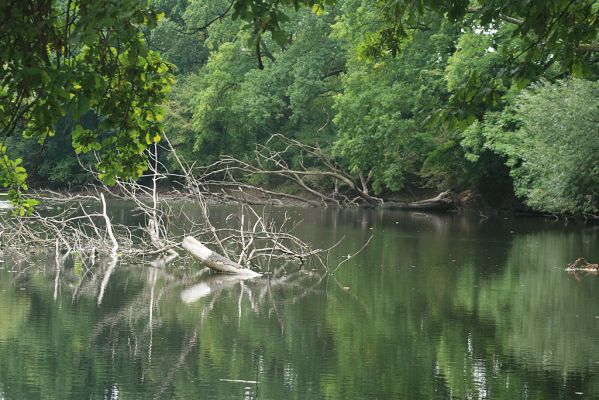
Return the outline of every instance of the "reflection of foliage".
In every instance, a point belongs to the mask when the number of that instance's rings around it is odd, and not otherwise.
[[[454,396],[460,398],[485,396],[492,397],[520,398],[525,396],[524,388],[539,398],[546,398],[549,393],[542,392],[542,379],[534,373],[541,370],[544,375],[550,372],[564,378],[565,385],[556,386],[550,396],[557,398],[567,397],[567,387],[577,380],[577,374],[594,366],[598,347],[592,332],[597,331],[593,309],[585,306],[584,302],[595,297],[592,282],[583,282],[581,286],[566,277],[561,268],[554,268],[559,261],[568,259],[570,249],[580,246],[575,235],[530,234],[515,239],[502,275],[490,280],[476,278],[472,267],[462,271],[454,302],[462,311],[476,319],[465,319],[461,325],[449,324],[444,326],[437,359],[442,372]],[[592,386],[579,389],[586,393],[594,393]]]
[[[360,293],[368,312],[347,302],[342,305],[332,304],[327,318],[336,334],[337,353],[343,360],[339,367],[356,364],[372,358],[380,368],[381,375],[369,376],[380,385],[400,393],[404,386],[427,386],[437,391],[432,394],[421,393],[419,397],[460,398],[521,398],[526,392],[539,398],[567,397],[572,386],[585,393],[596,393],[590,379],[587,384],[579,383],[581,373],[595,368],[594,356],[599,351],[594,336],[597,331],[593,308],[584,305],[597,299],[592,280],[577,284],[563,272],[562,267],[578,251],[589,255],[596,236],[592,234],[581,243],[579,234],[545,233],[531,234],[515,237],[506,261],[493,237],[500,228],[496,224],[492,231],[476,233],[474,241],[468,240],[471,234],[447,232],[442,236],[423,234],[413,237],[397,237],[387,230],[384,240],[374,240],[363,260],[355,260],[361,267],[340,279],[350,286],[353,293]],[[334,394],[347,384],[354,393],[360,390],[356,383],[362,379],[364,372],[351,369],[340,376]],[[424,372],[434,368],[445,383],[440,385]],[[382,264],[381,278],[373,280],[368,276],[378,264]],[[352,320],[332,311],[338,307],[351,310]],[[395,371],[387,384],[382,371]],[[385,347],[385,343],[393,343],[393,349]],[[394,243],[392,249],[384,245],[390,242]],[[453,265],[451,258],[461,262]],[[413,391],[403,397],[413,397]]]
[[[514,221],[492,218],[483,224],[462,219],[399,213],[380,213],[362,210],[334,211],[313,210],[303,214],[306,220],[297,233],[324,245],[346,234],[346,242],[337,249],[341,255],[374,232],[374,239],[366,250],[348,262],[333,276],[287,267],[286,274],[244,282],[198,272],[186,265],[167,269],[118,267],[111,278],[101,308],[94,299],[103,271],[95,279],[88,265],[77,263],[77,272],[68,266],[59,276],[58,301],[52,301],[55,272],[25,274],[5,285],[9,297],[0,294],[0,307],[8,313],[26,315],[7,336],[0,336],[0,391],[5,397],[80,398],[84,392],[101,398],[115,387],[124,398],[152,397],[171,398],[238,398],[244,390],[255,396],[255,384],[233,384],[220,379],[256,380],[260,396],[267,398],[337,399],[354,398],[521,398],[525,389],[532,398],[568,398],[573,387],[592,397],[599,389],[593,381],[596,375],[597,331],[593,305],[598,301],[594,278],[578,282],[562,271],[566,261],[582,253],[595,260],[596,231],[576,232],[543,226],[544,231],[510,234]],[[209,286],[210,292],[201,287],[192,301],[181,294],[197,285]],[[20,307],[3,307],[10,298],[19,300]],[[5,321],[17,321],[18,317],[2,315],[1,333]],[[11,274],[0,272],[1,283]]]
[[[19,296],[14,287],[10,287],[9,285],[0,285],[0,343],[5,342],[18,335],[28,317],[31,306],[31,302],[26,298]]]
[[[577,239],[574,235],[565,236],[552,236],[535,234],[515,239],[503,276],[482,286],[479,292],[478,311],[482,318],[495,321],[497,331],[505,347],[516,354],[530,368],[540,367],[565,374],[592,366],[596,360],[594,355],[599,353],[599,345],[592,334],[597,325],[595,308],[587,306],[588,299],[593,298],[595,291],[592,281],[587,280],[578,283],[564,274],[565,262],[570,255],[568,249],[575,247]]]

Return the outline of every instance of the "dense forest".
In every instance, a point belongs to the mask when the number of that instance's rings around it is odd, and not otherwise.
[[[342,0],[332,1],[214,0],[153,0],[149,8],[134,1],[89,5],[68,1],[32,1],[20,6],[5,4],[0,7],[9,22],[2,29],[0,112],[3,122],[1,184],[12,189],[16,199],[24,204],[26,184],[65,188],[90,182],[93,178],[79,165],[97,165],[100,176],[108,182],[118,176],[140,176],[143,172],[143,150],[166,135],[182,157],[200,164],[210,164],[225,155],[251,161],[257,144],[265,144],[274,133],[320,149],[348,174],[362,180],[376,196],[430,189],[474,192],[496,207],[515,196],[533,209],[547,213],[599,213],[599,4],[595,1],[425,1]],[[257,177],[245,177],[260,186],[286,185],[279,180]],[[289,153],[289,165],[304,161]],[[172,159],[163,159],[173,169],[178,168]],[[325,168],[316,161],[309,168]]]

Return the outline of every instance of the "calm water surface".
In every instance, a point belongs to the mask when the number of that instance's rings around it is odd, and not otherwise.
[[[459,215],[429,215],[378,210],[308,210],[287,210],[295,219],[304,219],[296,234],[321,247],[346,237],[331,261],[332,267],[374,235],[369,247],[332,274],[287,265],[284,277],[241,282],[209,274],[195,263],[176,263],[165,268],[119,264],[107,284],[101,301],[97,298],[105,275],[103,263],[90,270],[81,261],[71,260],[57,273],[53,256],[22,254],[22,260],[16,263],[0,253],[0,375],[0,399],[510,399],[599,399],[599,276],[571,276],[563,270],[567,263],[580,256],[599,261],[599,229],[588,226],[500,216],[482,220]],[[114,208],[115,214],[127,216],[127,208]],[[224,215],[229,210],[213,210]]]

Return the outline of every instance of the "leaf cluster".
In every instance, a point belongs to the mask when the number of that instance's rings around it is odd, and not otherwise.
[[[116,177],[139,177],[145,168],[144,151],[147,145],[159,141],[162,116],[160,105],[165,98],[171,82],[169,65],[162,61],[158,53],[148,50],[144,41],[143,30],[155,27],[160,15],[152,9],[135,0],[90,2],[73,0],[65,1],[36,0],[24,2],[3,2],[0,7],[4,22],[0,28],[0,59],[2,63],[0,70],[0,138],[4,139],[18,132],[41,143],[54,136],[56,127],[60,119],[67,117],[73,120],[72,145],[77,153],[97,152],[99,159],[98,168],[107,183],[113,182]],[[91,114],[95,120],[93,126],[81,124],[81,120]]]

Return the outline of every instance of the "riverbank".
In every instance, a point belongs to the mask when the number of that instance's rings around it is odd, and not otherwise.
[[[377,204],[367,203],[356,199],[350,200],[348,196],[339,195],[337,203],[325,201],[312,193],[287,187],[273,188],[265,188],[238,183],[225,183],[216,185],[207,185],[204,195],[208,204],[233,204],[240,203],[265,206],[307,208],[332,207],[358,207],[406,210],[441,213],[454,213],[467,212],[477,214],[483,219],[493,215],[508,214],[537,218],[549,218],[557,220],[566,220],[599,221],[599,216],[588,214],[573,215],[569,214],[552,214],[540,212],[530,208],[512,194],[505,194],[491,198],[473,189],[469,189],[458,193],[448,191],[442,192],[434,189],[426,188],[384,193]],[[66,196],[81,196],[96,193],[97,186],[88,185],[49,191],[39,186],[31,191],[34,195],[42,195],[49,192]],[[194,196],[180,191],[174,185],[161,185],[156,190],[162,199],[174,201],[194,201]],[[112,197],[118,198],[124,196],[112,187],[108,191]]]

